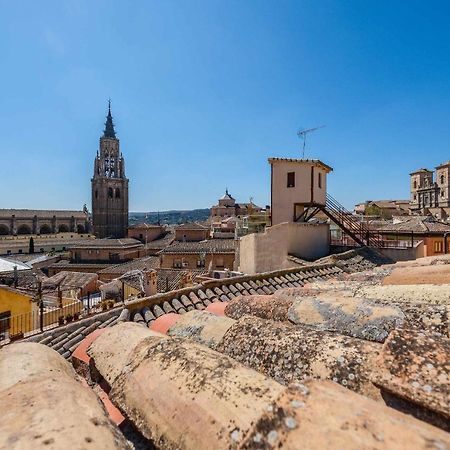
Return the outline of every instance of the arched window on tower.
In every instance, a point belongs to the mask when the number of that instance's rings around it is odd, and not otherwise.
[[[441,184],[444,184],[445,180],[444,175],[442,175],[441,174],[440,179]]]
[[[98,196],[98,192],[99,191],[95,190],[95,197],[97,200]]]
[[[115,192],[115,197],[119,199],[120,197],[120,190],[117,188]]]
[[[113,198],[113,190],[110,186],[110,188],[108,188],[108,198]]]

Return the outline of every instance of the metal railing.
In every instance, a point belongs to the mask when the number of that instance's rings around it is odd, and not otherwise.
[[[114,302],[110,301],[100,301],[100,296],[91,296],[89,295],[81,300],[75,300],[71,303],[63,304],[62,307],[50,305],[46,305],[42,302],[32,304],[33,310],[27,313],[0,318],[0,343],[4,343],[10,341],[33,335],[54,327],[66,324],[79,319],[87,317],[93,314],[114,306]]]
[[[360,221],[350,212],[337,201],[331,195],[327,194],[326,201],[326,209],[330,217],[352,240],[355,244],[353,245],[365,245],[373,247],[382,247],[382,238],[379,232],[370,229],[364,222]]]

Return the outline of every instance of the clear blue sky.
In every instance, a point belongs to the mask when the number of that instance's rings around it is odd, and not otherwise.
[[[94,157],[105,118],[108,97],[112,97],[112,109],[130,181],[130,210],[138,211],[210,207],[227,187],[238,200],[267,204],[270,196],[268,156],[300,157],[297,128],[327,125],[309,137],[308,157],[320,158],[335,169],[329,177],[329,192],[347,206],[366,199],[409,198],[409,172],[423,166],[431,168],[450,157],[450,3],[446,1],[408,1],[248,0],[74,1],[0,1],[0,116],[1,186],[0,207],[78,209],[86,202],[90,208],[90,182]]]

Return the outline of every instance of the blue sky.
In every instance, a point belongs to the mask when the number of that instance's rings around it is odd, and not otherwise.
[[[0,1],[0,150],[2,155],[0,207],[78,209],[90,201],[90,178],[109,96],[130,182],[130,211],[201,208],[211,206],[227,187],[238,200],[266,204],[270,197],[268,156],[300,157],[298,128],[327,125],[310,136],[306,157],[320,158],[335,169],[329,177],[329,192],[348,207],[366,199],[409,198],[409,172],[420,167],[432,168],[450,157],[450,2],[396,1],[266,0],[92,1]]]

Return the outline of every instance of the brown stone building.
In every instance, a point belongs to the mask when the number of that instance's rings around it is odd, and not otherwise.
[[[208,270],[225,269],[233,270],[234,266],[236,247],[236,241],[228,239],[210,239],[199,242],[182,242],[176,241],[161,251],[159,254],[161,258],[161,268],[192,269],[202,269],[204,268]]]
[[[250,214],[255,212],[259,212],[263,209],[252,202],[248,203],[238,203],[229,193],[227,188],[225,194],[218,200],[218,204],[211,208],[211,221],[217,221],[218,219],[230,217],[238,217]]]
[[[136,239],[145,244],[153,241],[162,237],[166,232],[164,226],[144,223],[145,224],[139,224],[129,227],[128,230],[127,237]]]
[[[410,174],[410,189],[411,195],[410,202],[411,212],[421,214],[431,214],[437,218],[444,219],[448,217],[450,213],[450,160],[436,167],[434,175],[431,170],[422,168]]]
[[[175,241],[191,242],[195,242],[202,241],[210,237],[210,229],[198,223],[187,223],[175,227]]]
[[[392,240],[399,241],[423,241],[423,254],[418,255],[424,257],[444,254],[450,251],[449,245],[450,225],[435,220],[430,216],[426,217],[422,216],[412,216],[399,220],[395,223],[384,224],[377,228],[387,241]]]
[[[73,245],[70,249],[71,261],[75,263],[112,263],[125,262],[141,256],[144,250],[143,244],[135,239],[126,238],[124,239],[96,239],[88,241],[84,241]]]
[[[109,108],[105,128],[103,135],[100,139],[100,150],[97,154],[94,164],[94,174],[91,181],[92,187],[92,217],[94,234],[99,238],[122,238],[127,235],[128,219],[128,180],[125,175],[125,163],[120,148],[119,140],[116,136],[110,106]]]
[[[10,209],[0,209],[0,235],[31,235],[65,233],[69,232],[82,234],[90,232],[90,218],[86,206],[82,211],[48,210]]]

